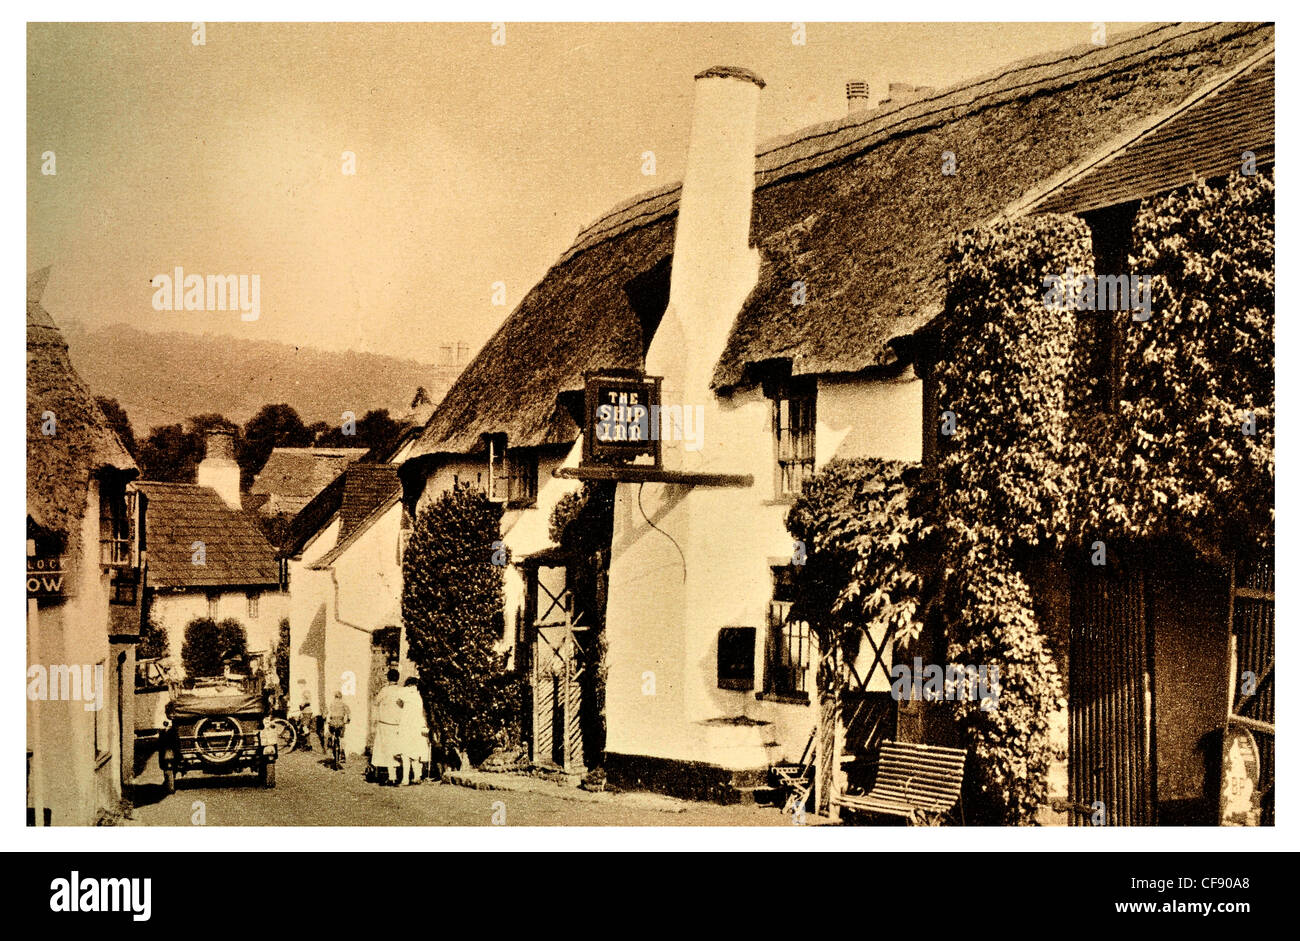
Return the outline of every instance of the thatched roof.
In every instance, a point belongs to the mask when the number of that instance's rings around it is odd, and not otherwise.
[[[1186,98],[1192,91],[1274,41],[1269,24],[1169,24],[1144,27],[1101,46],[1085,45],[1018,63],[991,75],[900,104],[858,113],[767,143],[759,147],[752,237],[764,256],[760,282],[743,307],[715,372],[714,387],[722,391],[745,382],[748,364],[786,358],[795,374],[857,372],[888,365],[897,358],[892,343],[936,315],[942,304],[944,249],[955,233],[981,223],[1119,133]],[[580,388],[585,370],[643,367],[642,317],[627,289],[671,254],[680,184],[648,192],[619,206],[583,231],[468,366],[434,413],[412,455],[471,452],[484,432],[506,432],[513,447],[569,443],[577,437],[578,427],[556,400],[558,392]],[[798,279],[807,284],[807,302],[791,305],[790,285]],[[939,172],[945,150],[956,155],[956,175]]]
[[[72,367],[66,342],[51,316],[39,304],[51,269],[46,268],[29,277],[27,305],[27,516],[46,531],[68,534],[84,513],[88,482],[93,474],[109,469],[131,475],[138,471],[134,462],[107,421],[92,394]],[[46,435],[43,430],[46,412],[53,413],[55,434]]]
[[[154,588],[176,588],[253,586],[272,587],[279,583],[279,566],[275,553],[258,522],[249,513],[228,506],[215,490],[195,484],[141,481],[135,485],[147,496],[146,525],[148,556],[148,586]],[[204,565],[194,564],[195,542],[202,542],[204,547]]]

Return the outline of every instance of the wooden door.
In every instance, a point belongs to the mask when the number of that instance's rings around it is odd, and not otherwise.
[[[1069,677],[1069,793],[1072,809],[1070,825],[1132,826],[1154,824],[1154,775],[1152,679],[1152,639],[1146,600],[1146,579],[1142,571],[1124,571],[1104,566],[1083,566],[1073,574],[1071,590]]]

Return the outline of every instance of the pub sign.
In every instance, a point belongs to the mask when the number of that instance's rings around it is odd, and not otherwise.
[[[654,468],[661,466],[659,423],[661,377],[646,376],[630,371],[609,371],[587,375],[585,390],[585,423],[583,431],[583,465],[624,465],[636,462],[638,458],[649,457]]]

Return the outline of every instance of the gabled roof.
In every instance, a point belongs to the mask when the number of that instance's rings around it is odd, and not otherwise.
[[[307,567],[316,570],[329,568],[383,516],[400,502],[402,491],[399,485],[372,506],[370,511],[362,518],[356,521],[345,534],[341,528],[338,542],[330,551]]]
[[[945,272],[942,258],[952,235],[988,220],[1083,157],[1192,94],[1272,43],[1274,31],[1270,24],[1158,24],[1115,37],[1105,46],[1084,45],[1017,63],[990,75],[925,96],[812,127],[759,147],[751,240],[763,253],[759,283],[740,311],[713,379],[719,391],[744,384],[751,364],[785,358],[794,374],[853,373],[889,365],[897,359],[892,343],[928,321],[942,308]],[[512,447],[571,443],[579,430],[556,394],[581,387],[583,373],[594,368],[642,368],[641,321],[627,287],[670,256],[680,185],[655,189],[621,205],[587,228],[524,299],[460,377],[436,410],[411,455],[470,452],[483,432],[505,432]],[[801,307],[790,304],[790,284],[804,281],[808,298]],[[940,173],[946,151],[956,160],[955,176]]]
[[[45,268],[29,277],[27,301],[27,408],[27,515],[42,529],[67,534],[85,512],[87,485],[93,474],[110,469],[133,476],[138,468],[107,421],[92,394],[72,367],[66,342],[50,314],[39,304],[51,269]],[[48,412],[53,416],[53,435],[44,434]]]
[[[276,586],[279,582],[279,567],[274,551],[256,520],[244,511],[230,508],[214,489],[193,484],[141,481],[135,484],[147,497],[146,520],[147,576],[149,587],[168,588],[235,586]],[[205,565],[194,564],[195,542],[203,543]]]
[[[279,556],[286,558],[298,556],[317,535],[328,526],[340,511],[345,481],[344,475],[340,475],[307,503],[292,519],[278,551]]]
[[[364,456],[368,449],[364,448],[274,448],[249,490],[254,494],[268,494],[289,512],[298,512],[314,497],[341,474],[348,465]]]
[[[400,495],[401,489],[396,466],[389,464],[354,463],[344,473],[344,486],[340,512],[340,528],[339,537],[340,543],[380,505]]]

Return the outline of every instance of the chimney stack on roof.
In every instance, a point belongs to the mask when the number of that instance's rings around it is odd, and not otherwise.
[[[760,263],[759,253],[749,244],[756,169],[756,125],[759,94],[765,82],[748,69],[719,65],[695,75],[692,123],[675,233],[667,308],[646,353],[646,372],[663,377],[662,393],[664,405],[712,402],[711,379],[736,317],[757,282]],[[669,441],[663,442],[665,460],[682,459],[679,448]]]
[[[906,83],[890,82],[889,87],[889,96],[879,102],[879,106],[892,105],[902,105],[926,96],[934,92],[934,86],[916,86]]]
[[[869,86],[867,82],[859,80],[853,80],[846,83],[846,96],[849,114],[869,109]]]
[[[233,509],[241,509],[240,478],[240,469],[234,458],[233,430],[222,428],[212,428],[206,432],[206,452],[203,461],[198,465],[196,479],[197,485],[214,489],[227,505]]]

